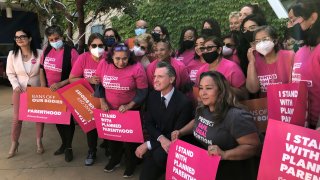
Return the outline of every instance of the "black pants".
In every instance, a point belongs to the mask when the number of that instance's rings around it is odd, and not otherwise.
[[[75,128],[75,126],[74,121],[72,116],[70,120],[70,125],[58,124],[56,124],[56,127],[58,131],[62,141],[62,146],[66,148],[72,148],[72,142],[74,134]]]
[[[87,142],[89,149],[90,152],[96,152],[97,150],[97,142],[98,138],[97,129],[94,129],[90,131],[87,134]]]
[[[144,161],[142,170],[140,176],[140,180],[155,180],[159,178],[165,173],[166,167],[167,158],[167,154],[161,146],[158,147],[147,152],[144,158]]]
[[[109,144],[110,149],[111,153],[111,156],[110,163],[116,164],[120,163],[123,153],[125,156],[125,164],[126,168],[133,168],[133,170],[136,166],[138,161],[138,159],[135,155],[135,151],[139,144],[135,143],[128,143],[126,142],[112,141],[110,139]]]

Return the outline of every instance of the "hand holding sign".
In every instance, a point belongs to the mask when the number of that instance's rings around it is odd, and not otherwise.
[[[180,131],[178,130],[176,130],[172,132],[171,135],[171,140],[173,141],[177,140],[180,136]]]

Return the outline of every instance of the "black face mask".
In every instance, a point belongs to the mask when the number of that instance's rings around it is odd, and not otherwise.
[[[217,33],[212,29],[202,29],[201,32],[202,35],[205,36],[217,36]]]
[[[248,31],[242,34],[243,36],[247,41],[249,43],[253,41],[253,35],[254,31]]]
[[[194,41],[192,40],[185,40],[184,42],[183,40],[183,45],[184,49],[191,49],[194,45]]]
[[[155,42],[159,42],[160,40],[160,34],[159,33],[155,33],[155,32],[151,34],[153,38],[153,39]]]
[[[296,40],[304,40],[306,35],[306,32],[302,30],[300,23],[298,23],[293,26],[294,27],[288,28],[288,30],[289,36]]]
[[[112,47],[113,44],[115,44],[115,38],[111,37],[107,37],[109,38],[105,38],[105,45],[108,47]]]
[[[210,64],[217,60],[219,56],[219,52],[218,54],[217,50],[214,50],[216,51],[204,53],[202,54],[203,58],[206,62],[206,63]]]

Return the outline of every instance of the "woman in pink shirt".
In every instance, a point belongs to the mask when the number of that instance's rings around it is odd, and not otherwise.
[[[196,84],[196,76],[199,69],[206,63],[203,58],[202,55],[202,51],[201,53],[200,48],[204,46],[204,38],[203,36],[199,36],[196,38],[195,45],[195,50],[194,59],[192,60],[191,61],[187,67],[189,76],[193,84]]]
[[[105,111],[113,110],[117,110],[122,113],[124,113],[129,110],[138,110],[140,105],[141,105],[146,97],[148,89],[147,77],[143,66],[132,59],[129,48],[123,44],[118,44],[112,48],[108,57],[107,61],[101,61],[97,68],[96,74],[99,78],[101,83],[104,88],[104,92],[100,92],[101,109]],[[135,154],[135,150],[138,144],[134,143],[126,143],[115,141],[110,141],[111,157],[108,164],[105,166],[104,171],[111,172],[117,167],[121,160],[123,154],[122,150],[124,146],[126,161],[125,159],[126,168],[123,177],[130,177],[134,172],[137,161]]]
[[[195,40],[197,37],[197,32],[195,28],[193,27],[188,27],[184,29],[183,29],[180,36],[179,47],[180,45],[178,52],[177,50],[176,59],[182,62],[185,66],[188,66],[191,61],[193,60],[194,56],[194,50]]]
[[[100,83],[99,77],[95,76],[96,70],[98,65],[101,60],[105,61],[105,46],[103,42],[104,40],[103,36],[98,33],[94,33],[90,35],[87,44],[89,48],[89,52],[86,52],[80,55],[72,68],[69,78],[70,83],[74,82],[84,77],[91,85],[94,88],[95,85]],[[89,149],[87,157],[85,161],[85,166],[89,166],[93,164],[96,158],[97,144],[98,137],[97,130],[93,129],[87,133],[87,141]]]
[[[69,83],[69,76],[72,66],[78,57],[77,51],[63,42],[63,33],[62,29],[58,26],[53,25],[49,27],[45,30],[45,34],[49,41],[48,45],[45,49],[41,59],[42,61],[40,67],[40,81],[42,87],[49,87],[52,91],[56,91]],[[62,143],[60,147],[54,152],[54,156],[55,155],[65,154],[65,161],[68,162],[72,161],[73,158],[72,143],[75,127],[73,119],[71,117],[70,121],[70,125],[56,124],[57,129],[61,138]]]
[[[282,84],[289,83],[291,78],[292,65],[294,56],[294,52],[286,50],[279,50],[277,34],[273,28],[269,26],[260,26],[254,33],[254,40],[251,47],[248,51],[248,59],[249,61],[247,73],[246,86],[250,93],[256,93],[260,91],[259,96],[262,97],[266,97],[267,89],[267,85],[278,84]]]
[[[149,84],[150,89],[153,89],[154,75],[155,70],[157,65],[159,61],[165,61],[171,64],[175,69],[177,75],[175,83],[175,87],[185,93],[189,91],[186,87],[190,85],[191,84],[187,69],[185,65],[181,62],[171,57],[172,51],[171,43],[165,40],[159,40],[161,41],[157,42],[155,53],[158,59],[154,60],[153,62],[149,64],[146,71],[147,71],[147,76]]]
[[[308,113],[309,127],[315,130],[318,120],[319,122],[320,108],[320,44],[320,0],[306,0],[300,2],[293,5],[289,9],[289,20],[288,25],[292,30],[293,32],[297,33],[296,36],[302,36],[304,41],[305,46],[301,47],[296,53],[292,72],[292,82],[306,82],[308,88],[309,114]]]
[[[247,97],[247,92],[245,88],[245,77],[240,68],[237,64],[222,57],[222,49],[223,45],[222,40],[216,37],[209,37],[205,39],[204,46],[199,48],[201,49],[203,58],[206,62],[198,71],[197,74],[197,84],[194,86],[198,87],[199,80],[201,73],[209,71],[217,71],[224,75],[225,77],[228,81],[239,99],[246,99]]]
[[[22,121],[18,120],[19,114],[20,94],[26,91],[27,86],[40,86],[39,70],[40,64],[40,56],[42,51],[36,48],[33,41],[31,34],[28,30],[20,29],[15,32],[14,43],[14,47],[13,51],[10,51],[7,59],[7,63],[6,72],[13,89],[12,99],[13,105],[13,115],[11,135],[11,146],[7,158],[12,158],[18,151],[20,133],[21,135]],[[38,154],[42,154],[44,151],[42,142],[44,123],[36,123],[37,151]]]

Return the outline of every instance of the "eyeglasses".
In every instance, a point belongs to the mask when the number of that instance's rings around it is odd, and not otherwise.
[[[98,48],[103,48],[105,46],[102,44],[91,44],[90,46],[93,48],[100,47]]]
[[[110,38],[115,38],[115,36],[104,36],[105,39]]]
[[[246,33],[248,31],[254,31],[259,27],[256,25],[252,25],[247,28],[243,27],[241,30],[242,33]]]
[[[203,46],[198,49],[202,52],[205,52],[205,49],[208,53],[209,52],[213,50],[213,48],[217,48],[218,46],[213,45],[211,46]]]
[[[224,46],[225,46],[229,48],[234,48],[235,46],[235,45],[228,43],[225,44],[224,42]]]
[[[254,41],[250,43],[252,45],[250,46],[254,46],[261,42],[270,41],[272,41],[271,37],[264,37],[263,39],[257,40]]]
[[[124,45],[117,45],[114,47],[114,51],[127,51],[128,49],[128,47]]]
[[[21,35],[19,36],[15,36],[14,39],[15,41],[20,40],[24,40],[29,37],[26,35]]]

